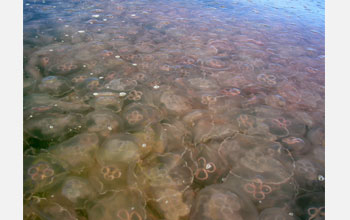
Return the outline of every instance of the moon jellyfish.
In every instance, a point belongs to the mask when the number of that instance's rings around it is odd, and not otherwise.
[[[178,95],[171,91],[166,91],[161,95],[160,100],[160,101],[170,113],[179,114],[183,114],[190,111],[192,108],[192,107],[188,98],[184,97],[185,96]]]
[[[220,140],[238,133],[238,127],[232,123],[230,123],[224,118],[217,117],[215,118],[211,118],[208,120],[207,118],[203,118],[198,121],[194,127],[193,132],[194,139],[194,143],[204,143],[210,140]]]
[[[296,215],[300,217],[301,219],[316,220],[324,220],[325,218],[325,199],[324,192],[316,192],[314,193],[309,193],[301,195],[296,198],[294,203]]]
[[[191,136],[190,132],[185,128],[184,124],[179,121],[176,121],[171,124],[169,123],[163,123],[161,127],[162,127],[160,133],[160,139],[161,139],[166,152],[172,152],[181,154],[186,150],[186,146],[189,144]]]
[[[32,137],[42,140],[49,140],[53,139],[62,138],[71,132],[75,129],[79,129],[81,126],[80,122],[81,120],[81,115],[77,114],[68,114],[50,113],[46,113],[48,114],[43,114],[39,116],[31,118],[31,119],[24,121],[24,131]]]
[[[264,177],[264,181],[269,184],[280,184],[286,182],[292,177],[294,168],[295,167],[294,160],[290,152],[279,143],[256,137],[238,134],[228,141],[223,142],[219,152],[225,161],[232,166],[231,173],[244,179],[247,180],[255,179],[257,175]],[[226,151],[231,152],[230,146],[236,152],[235,156],[224,154]]]
[[[59,64],[56,64],[50,67],[49,68],[49,73],[56,75],[66,75],[74,73],[80,71],[82,67],[82,65],[81,65],[76,62],[72,61],[67,61],[69,62],[63,62]]]
[[[106,84],[104,87],[108,89],[114,90],[120,92],[130,91],[136,87],[137,85],[137,81],[132,79],[122,78],[120,79],[114,79]]]
[[[58,194],[62,196],[70,202],[74,204],[75,207],[83,207],[84,203],[95,198],[96,194],[90,184],[86,179],[79,177],[71,176],[66,179],[62,185],[59,193]]]
[[[279,137],[284,137],[289,135],[289,131],[288,129],[291,124],[291,121],[282,117],[278,117],[280,118],[272,118],[266,119],[265,118],[264,123],[269,126],[269,131],[272,132],[270,133]]]
[[[289,215],[285,209],[281,208],[273,207],[275,208],[269,208],[265,209],[261,212],[259,216],[259,220],[299,220],[299,218],[293,215],[294,216]]]
[[[289,180],[283,183],[277,183],[277,184],[266,182],[266,181],[263,175],[257,175],[249,180],[244,179],[236,175],[229,174],[225,179],[224,185],[225,184],[235,189],[242,194],[243,194],[251,200],[259,210],[273,207],[286,205],[294,198],[297,193],[297,185],[293,180]]]
[[[98,78],[94,77],[90,77],[75,85],[75,90],[76,90],[78,94],[84,95],[84,94],[98,90],[100,86],[100,80]]]
[[[119,134],[117,135],[111,136],[103,143],[102,147],[100,147],[97,155],[97,159],[104,162],[108,163],[119,162],[123,162],[128,163],[133,162],[138,160],[140,156],[139,146],[136,144],[133,136],[128,134]]]
[[[94,132],[98,134],[102,137],[106,137],[113,133],[120,132],[123,128],[123,120],[116,114],[112,111],[107,109],[103,110],[97,110],[87,114],[85,119],[86,121],[85,123],[87,127],[87,131],[90,132]]]
[[[229,169],[223,162],[218,153],[219,146],[221,145],[217,142],[213,142],[213,141],[207,144],[201,144],[197,145],[195,151],[194,155],[195,161],[195,166],[192,168],[194,173],[194,178],[195,182],[201,185],[207,185],[215,183],[222,177],[228,173]]]
[[[317,127],[312,129],[307,133],[307,137],[314,146],[320,146],[324,147],[325,145],[325,135],[324,128],[321,127]]]
[[[269,95],[265,97],[265,103],[270,106],[277,108],[284,108],[286,105],[286,101],[282,96],[278,95]]]
[[[99,140],[97,135],[93,133],[83,133],[75,136],[65,141],[54,147],[50,147],[50,151],[54,156],[54,157],[58,159],[66,169],[70,169],[74,171],[80,172],[86,168],[92,166],[94,161],[94,155],[98,148],[99,144]]]
[[[146,220],[146,212],[145,210],[146,202],[143,196],[142,192],[137,189],[129,188],[124,190],[118,191],[112,191],[107,193],[90,208],[88,209],[88,213],[89,219],[94,220],[116,220],[114,219],[123,220]]]
[[[92,106],[96,109],[110,109],[117,112],[121,111],[121,110],[123,106],[123,100],[118,93],[117,93],[110,91],[98,91],[92,94],[94,95],[94,96],[90,102],[91,106]]]
[[[301,138],[291,136],[282,139],[282,144],[288,148],[292,153],[294,155],[302,155],[308,153],[310,150],[310,144],[306,141]]]
[[[47,190],[53,187],[58,183],[59,183],[62,178],[65,174],[65,169],[55,160],[48,154],[42,153],[36,156],[24,156],[24,183],[23,181],[24,188],[24,192],[29,192],[33,193],[40,192]]]
[[[146,125],[153,122],[157,122],[160,121],[161,117],[159,110],[152,106],[139,103],[132,103],[128,105],[123,109],[122,115],[125,120],[126,124],[126,129],[133,130],[139,130]]]
[[[72,86],[71,86],[69,81],[66,78],[58,76],[47,76],[41,80],[41,82],[38,87],[41,92],[45,92],[53,96],[61,96],[71,91],[72,90]]]
[[[320,174],[324,175],[324,168],[323,168],[318,164],[306,158],[302,158],[302,159],[297,160],[295,164],[296,165],[295,172],[295,178],[298,183],[302,189],[309,191],[320,190],[324,189],[324,181],[319,181],[319,176]]]
[[[236,192],[236,190],[232,190],[231,188],[221,184],[213,184],[215,185],[208,186],[198,192],[194,205],[193,205],[191,209],[190,219],[197,220],[209,220],[213,219],[232,220],[254,220],[258,218],[258,213],[254,206],[247,197]]]
[[[201,78],[190,78],[192,79],[188,79],[188,81],[190,88],[193,88],[199,90],[217,90],[218,88],[218,87],[217,83],[213,80]]]
[[[156,123],[146,125],[142,130],[132,134],[136,137],[135,138],[138,145],[139,146],[141,146],[141,152],[142,156],[145,156],[152,152],[158,153],[162,153],[164,152],[166,147],[166,143],[162,140],[163,138],[161,133],[162,127],[160,124]]]

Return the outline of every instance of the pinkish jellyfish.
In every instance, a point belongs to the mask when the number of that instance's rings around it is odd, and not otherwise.
[[[100,136],[105,137],[109,136],[112,133],[120,132],[123,127],[123,122],[122,118],[121,118],[111,110],[105,109],[102,110],[97,110],[86,115],[86,124],[88,132],[95,132],[99,134]]]
[[[43,78],[41,82],[38,87],[41,92],[46,92],[54,96],[61,96],[65,94],[66,94],[72,90],[72,88],[69,82],[66,78],[57,76],[49,76],[44,78]]]
[[[166,91],[161,95],[160,100],[161,103],[164,104],[165,108],[171,112],[178,114],[183,114],[190,111],[192,108],[189,99],[186,98],[186,97],[178,95],[170,91]]]

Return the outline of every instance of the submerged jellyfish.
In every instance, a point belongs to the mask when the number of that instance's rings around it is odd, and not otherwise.
[[[296,212],[296,215],[303,219],[314,220],[324,220],[325,218],[325,197],[324,192],[315,192],[313,193],[309,193],[298,196],[295,200],[294,204]]]
[[[232,166],[231,173],[240,177],[246,180],[250,180],[258,175],[264,177],[264,182],[271,184],[280,184],[288,181],[292,177],[295,164],[292,155],[288,150],[278,143],[261,138],[239,134],[230,139],[229,143],[223,143],[219,151],[225,161]],[[226,145],[231,143],[234,150],[235,148],[236,156],[231,156],[223,153],[230,147]]]
[[[93,133],[83,133],[75,136],[53,147],[50,147],[49,150],[54,156],[54,157],[58,159],[63,166],[72,170],[79,172],[85,168],[93,165],[94,159],[94,155],[98,148],[99,144],[99,140],[97,135]]]
[[[119,94],[111,91],[106,91],[102,90],[104,91],[99,91],[95,93],[93,93],[94,97],[90,102],[91,105],[96,109],[109,109],[113,110],[117,112],[121,111],[123,104],[124,103],[122,98],[121,98]]]
[[[141,191],[133,188],[129,188],[124,190],[118,191],[112,191],[107,193],[99,200],[89,209],[88,208],[88,213],[89,219],[94,220],[116,220],[114,219],[123,220],[146,220],[146,212],[145,210],[146,202]]]
[[[293,215],[289,215],[285,209],[281,208],[273,207],[274,208],[269,208],[265,209],[261,212],[259,216],[259,220],[299,220],[299,218]]]
[[[82,67],[81,65],[77,63],[72,61],[70,61],[63,63],[54,65],[49,68],[49,72],[56,75],[66,75],[74,73],[79,71]]]
[[[25,156],[24,159],[24,191],[26,193],[32,193],[41,192],[49,189],[53,187],[60,182],[65,173],[65,169],[53,159],[50,155],[45,153],[42,153],[36,156]]]
[[[105,85],[105,88],[118,91],[121,92],[129,91],[133,89],[137,86],[137,81],[132,79],[120,78],[122,79],[114,79]]]
[[[54,96],[61,96],[71,91],[73,89],[72,88],[69,81],[66,78],[58,76],[50,76],[43,78],[41,82],[38,87],[41,92],[46,92]]]
[[[24,128],[25,132],[29,134],[32,137],[42,140],[48,140],[60,138],[64,137],[75,129],[79,128],[81,119],[81,115],[77,114],[66,114],[52,113],[49,113],[38,116],[39,117],[34,117],[28,120],[24,121]]]
[[[208,220],[212,219],[233,220],[252,220],[257,219],[258,215],[257,211],[251,203],[248,198],[238,193],[234,190],[226,186],[222,185],[214,184],[203,189],[199,191],[195,200],[194,204],[191,209],[190,219],[197,220]]]
[[[269,95],[265,97],[265,103],[270,106],[277,108],[282,108],[286,106],[286,101],[282,96],[278,95]]]
[[[190,87],[200,90],[214,90],[218,89],[218,86],[215,80],[210,79],[198,78],[191,78],[193,79],[188,79],[188,84],[189,82]]]
[[[86,179],[79,177],[71,176],[66,179],[63,184],[59,193],[61,195],[75,205],[75,207],[82,207],[86,201],[91,200],[95,198],[96,194],[90,184]]]
[[[88,114],[86,117],[86,124],[88,132],[95,132],[99,134],[100,136],[105,137],[109,136],[112,133],[114,133],[122,130],[123,126],[123,120],[116,114],[112,111],[107,109],[105,110],[97,110]]]
[[[164,104],[165,108],[172,113],[179,114],[183,114],[190,111],[192,108],[189,99],[186,98],[186,97],[178,95],[170,91],[166,91],[161,95],[160,100],[161,103]]]
[[[322,178],[324,174],[324,167],[318,164],[307,158],[303,158],[298,160],[297,160],[295,164],[296,168],[295,169],[295,178],[298,183],[302,189],[309,191],[314,190],[320,190],[324,189],[324,181],[320,181],[319,177],[321,174]]]
[[[134,130],[139,130],[143,128],[146,125],[150,123],[160,121],[161,116],[159,112],[155,107],[148,105],[137,103],[132,103],[128,105],[123,109],[122,115],[125,120],[127,129]]]

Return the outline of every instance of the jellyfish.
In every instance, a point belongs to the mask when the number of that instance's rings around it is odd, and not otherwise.
[[[230,172],[231,174],[239,176],[244,179],[249,180],[257,175],[263,176],[266,183],[277,184],[285,183],[292,177],[295,164],[291,153],[279,143],[262,138],[240,134],[236,134],[233,138],[230,139],[231,147],[236,150],[236,155],[231,160],[229,156],[224,156],[224,159],[233,166]],[[223,150],[229,146],[223,146],[226,144],[224,141],[220,149],[222,157]]]
[[[310,142],[315,146],[320,146],[324,147],[325,145],[325,135],[324,128],[320,127],[316,127],[312,129],[307,133],[307,137]]]
[[[107,193],[90,208],[88,212],[89,219],[94,220],[112,220],[116,219],[121,220],[146,220],[146,209],[145,211],[146,202],[143,195],[141,191],[135,188],[129,188],[119,191],[111,191]]]
[[[77,114],[67,114],[51,113],[47,113],[41,115],[37,117],[34,117],[24,122],[24,131],[32,137],[36,138],[40,140],[49,140],[54,139],[63,138],[70,133],[73,132],[73,129],[79,129],[81,126],[80,121],[81,123],[81,115]]]
[[[65,78],[61,76],[47,76],[41,80],[41,82],[38,87],[41,92],[45,92],[53,96],[61,96],[66,94],[72,90],[72,88],[70,82]]]
[[[199,220],[221,219],[224,220],[250,220],[257,219],[258,215],[257,211],[253,205],[247,197],[238,193],[234,190],[224,185],[218,184],[214,184],[205,188],[200,190],[196,197],[196,199],[191,209],[190,219]]]
[[[278,95],[269,95],[265,97],[265,103],[270,106],[277,108],[284,108],[286,105],[286,101],[282,96]]]
[[[198,90],[217,90],[218,88],[218,86],[215,80],[206,79],[202,78],[190,78],[192,79],[188,79],[188,84],[189,82],[190,87],[194,88]]]
[[[65,176],[66,170],[53,158],[52,158],[50,154],[45,153],[41,153],[34,156],[24,156],[24,170],[23,174],[24,176],[24,180],[23,184],[25,193],[37,193],[45,191],[50,189],[54,187],[61,182],[63,177]]]
[[[128,105],[123,109],[122,115],[125,120],[127,129],[132,130],[139,130],[143,128],[146,125],[150,123],[160,121],[161,117],[161,116],[160,112],[156,108],[152,106],[139,103],[132,103]]]
[[[121,99],[120,94],[111,91],[107,91],[103,90],[102,91],[98,91],[92,94],[94,95],[94,96],[90,103],[95,109],[109,109],[113,110],[117,112],[121,111],[124,102],[122,98]]]
[[[273,207],[274,208],[269,208],[265,209],[261,212],[259,216],[259,220],[299,220],[299,218],[293,214],[294,215],[290,215],[285,209],[281,208]]]
[[[229,168],[221,159],[218,153],[218,150],[220,146],[219,142],[212,141],[207,144],[201,144],[197,145],[194,153],[195,165],[192,169],[194,173],[194,181],[201,186],[216,183],[221,180],[220,178],[228,174]]]
[[[309,143],[305,140],[304,139],[292,136],[287,137],[282,139],[282,144],[288,148],[293,154],[294,155],[302,155],[307,153],[310,151],[310,147]]]
[[[57,193],[58,195],[62,196],[70,202],[76,207],[78,208],[83,207],[84,203],[87,201],[92,200],[96,197],[96,193],[93,189],[88,180],[85,179],[80,177],[75,176],[71,176],[67,178],[66,178],[60,189]]]
[[[99,145],[99,141],[98,136],[94,133],[81,133],[61,143],[56,146],[50,147],[49,150],[54,156],[54,157],[58,159],[66,169],[70,169],[74,171],[80,172],[85,168],[93,165],[94,159],[94,155],[97,150]]]
[[[230,123],[223,117],[215,117],[217,118],[212,118],[208,120],[207,118],[203,118],[198,121],[194,127],[193,131],[194,139],[194,143],[204,143],[210,140],[218,140],[222,139],[222,140],[227,137],[232,136],[237,133],[238,133],[238,128],[235,124],[231,123]]]
[[[100,86],[100,80],[98,78],[94,77],[91,77],[87,78],[80,83],[78,83],[75,87],[76,90],[81,94],[87,94],[85,93],[96,91]]]
[[[325,218],[325,196],[324,192],[313,192],[311,193],[307,193],[299,196],[295,199],[294,203],[294,207],[296,215],[303,219],[314,220],[324,220]]]
[[[90,113],[86,115],[85,119],[86,121],[87,131],[89,132],[93,132],[98,133],[101,137],[106,137],[113,133],[120,132],[123,128],[123,120],[116,114],[112,111],[107,109],[103,109],[101,110],[97,110]]]
[[[63,62],[59,64],[54,65],[50,67],[49,68],[49,73],[57,75],[66,75],[74,73],[80,71],[82,67],[82,65],[81,65],[76,62],[72,61],[67,61],[69,62]]]
[[[306,158],[301,158],[295,162],[295,178],[301,188],[307,191],[317,190],[321,190],[324,189],[324,183],[323,178],[319,179],[320,174],[322,177],[324,174],[324,168],[323,166],[314,162],[310,159]]]
[[[137,85],[137,81],[132,79],[122,78],[120,79],[114,79],[106,84],[104,87],[108,89],[114,90],[120,92],[124,92],[133,90]]]
[[[203,64],[202,64],[204,69],[213,70],[226,70],[230,67],[228,62],[220,57],[215,57],[208,59],[204,60]]]
[[[166,91],[161,95],[160,100],[161,103],[164,104],[165,108],[172,113],[179,114],[183,114],[189,112],[192,108],[189,99],[186,98],[186,97],[178,95],[170,91]]]

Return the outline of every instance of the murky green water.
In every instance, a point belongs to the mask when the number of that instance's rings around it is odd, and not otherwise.
[[[242,1],[178,0],[149,1],[91,0],[24,0],[24,83],[23,87],[24,97],[24,219],[156,220],[160,219],[177,220],[220,220],[325,219],[324,196],[325,139],[324,134],[324,1],[280,1],[260,0]]]

